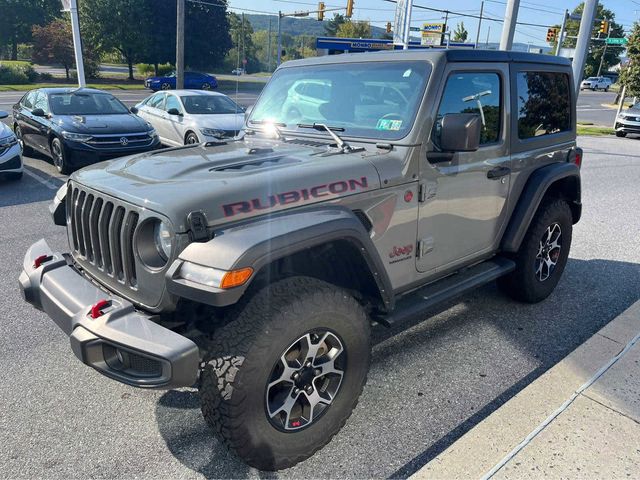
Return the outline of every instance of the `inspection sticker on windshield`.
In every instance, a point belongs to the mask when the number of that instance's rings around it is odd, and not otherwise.
[[[384,130],[397,131],[401,129],[403,121],[401,120],[379,119],[377,123],[376,130]]]

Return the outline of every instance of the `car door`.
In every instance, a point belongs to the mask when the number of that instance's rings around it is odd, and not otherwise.
[[[48,144],[49,132],[51,125],[50,111],[47,94],[40,90],[35,97],[35,102],[33,106],[33,110],[40,109],[44,112],[44,116],[36,116],[32,115],[31,119],[30,119],[33,125],[33,133],[32,142],[37,149],[43,152],[49,153],[49,146]]]
[[[151,124],[159,135],[161,141],[163,140],[162,129],[163,131],[166,114],[163,109],[166,96],[166,92],[158,92],[153,95],[143,104],[139,110],[139,115]]]
[[[508,100],[509,70],[507,65],[486,63],[460,70],[453,65],[446,69],[435,116],[436,120],[421,160],[421,201],[419,212],[417,268],[420,272],[442,272],[453,270],[489,255],[496,249],[505,220],[510,180],[510,157],[508,137],[508,122],[510,107]],[[439,154],[437,144],[440,122],[444,114],[473,113],[480,115],[483,124],[479,150],[471,152],[457,152],[447,155]]]
[[[31,114],[38,90],[32,90],[23,96],[23,97],[18,104],[18,107],[15,111],[15,121],[20,130],[21,139],[25,145],[30,147],[34,146],[34,136],[36,131],[36,127],[35,123],[31,121],[32,114]]]
[[[163,123],[164,130],[163,135],[165,139],[178,145],[184,145],[184,109],[178,97],[174,94],[168,93],[166,99],[164,108],[165,112],[165,119]],[[177,110],[180,113],[177,115],[168,113],[173,109]]]

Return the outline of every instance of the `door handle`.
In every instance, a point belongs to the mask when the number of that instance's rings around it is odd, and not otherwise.
[[[487,172],[487,178],[490,179],[497,179],[510,174],[511,170],[507,167],[497,167],[492,169]]]

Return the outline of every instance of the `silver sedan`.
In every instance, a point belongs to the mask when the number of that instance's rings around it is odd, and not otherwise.
[[[136,105],[137,114],[152,125],[157,132],[162,143],[171,146],[177,146],[211,141],[238,136],[242,132],[245,118],[245,109],[223,93],[198,90],[176,90],[171,92],[161,91],[152,95]]]

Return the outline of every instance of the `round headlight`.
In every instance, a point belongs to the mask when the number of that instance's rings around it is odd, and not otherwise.
[[[160,221],[155,223],[154,230],[154,239],[156,247],[160,256],[166,261],[168,260],[171,254],[172,246],[172,235],[170,230],[164,222]]]

